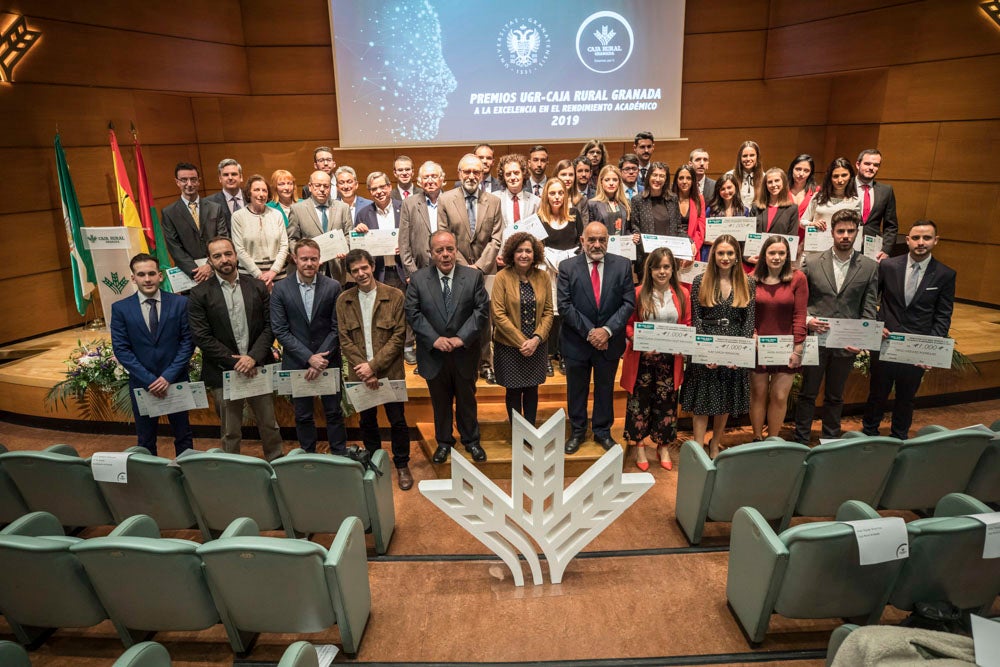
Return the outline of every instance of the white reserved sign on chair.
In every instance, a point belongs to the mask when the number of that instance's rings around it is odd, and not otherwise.
[[[860,565],[869,565],[907,558],[909,554],[908,547],[908,537],[905,522],[901,517],[886,517],[880,518],[841,522],[853,528],[858,544]]]

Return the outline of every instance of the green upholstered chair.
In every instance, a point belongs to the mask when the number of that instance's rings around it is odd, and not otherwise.
[[[750,443],[727,449],[711,460],[697,442],[687,440],[681,448],[676,500],[676,518],[691,544],[700,544],[705,521],[729,522],[738,508],[745,506],[754,507],[768,520],[779,520],[791,514],[802,482],[804,469],[803,462],[809,450],[807,446],[781,441]]]
[[[0,464],[0,524],[7,524],[26,514],[30,511],[13,481]],[[5,445],[0,444],[0,455],[8,451]]]
[[[901,444],[879,503],[880,508],[900,510],[921,510],[935,507],[939,500],[949,493],[964,492],[968,487],[977,464],[993,437],[990,433],[972,429],[961,429],[928,433],[905,441]]]
[[[325,454],[310,454],[298,449],[272,463],[281,499],[288,513],[294,531],[299,534],[331,533],[339,529],[345,517],[354,516],[359,518],[365,531],[373,534],[377,554],[385,554],[396,524],[388,453],[384,450],[375,451],[371,461],[383,473],[379,477],[374,471],[362,469],[361,464],[345,457]]]
[[[993,511],[980,501],[965,494],[953,493],[942,498],[937,505],[933,517],[913,521],[907,524],[909,539],[909,554],[889,601],[894,606],[905,611],[912,611],[918,602],[947,601],[960,609],[985,614],[1000,591],[1000,558],[983,559],[985,524],[963,515],[987,513]]]
[[[200,518],[199,525],[217,533],[226,529],[236,518],[251,517],[262,531],[284,530],[289,537],[295,536],[285,510],[277,494],[274,473],[270,465],[264,459],[215,450],[211,451],[190,453],[177,459],[194,513]]]
[[[345,653],[356,654],[370,614],[371,602],[364,534],[361,522],[357,517],[347,517],[339,528],[329,551],[314,542],[260,536],[256,525],[249,519],[238,519],[229,526],[220,538],[200,546],[197,551],[205,566],[210,588],[218,606],[228,610],[234,626],[244,632],[309,633],[323,631],[337,624]]]
[[[72,546],[80,542],[80,538],[64,536],[62,525],[54,515],[44,512],[33,512],[16,520],[0,532],[0,606],[19,643],[31,646],[38,646],[55,630],[62,627],[83,628],[99,624],[108,617],[83,568],[71,550]]]
[[[152,518],[142,515],[128,517],[106,537],[92,538],[73,545],[70,550],[80,561],[104,607],[120,632],[123,643],[128,647],[156,631],[193,631],[206,629],[220,623],[224,626],[234,652],[241,654],[247,651],[253,640],[253,636],[242,636],[237,632],[224,608],[217,608],[209,589],[197,551],[199,544],[188,540],[161,538],[159,528]]]
[[[965,493],[985,503],[1000,503],[1000,437],[992,440],[983,452],[975,468]]]
[[[171,659],[166,649],[156,642],[148,641],[136,644],[130,648],[115,661],[113,667],[171,667]]]
[[[11,451],[0,455],[0,464],[13,481],[30,511],[44,511],[55,515],[65,527],[81,527],[112,524],[114,519],[93,477],[89,459],[80,458],[75,450],[70,445],[54,445],[42,451]]]
[[[776,534],[759,511],[749,507],[740,508],[733,519],[726,592],[729,605],[751,643],[759,643],[765,638],[772,612],[790,618],[865,618],[869,624],[879,620],[903,562],[899,560],[861,566],[853,527],[839,522],[879,517],[871,507],[858,501],[847,501],[840,507],[835,522],[805,523]]]
[[[7,667],[32,667],[27,652],[21,645],[14,642],[6,641],[0,641],[0,665]]]
[[[848,500],[859,500],[876,508],[901,442],[895,438],[863,436],[817,445],[806,455],[804,479],[795,507],[795,515],[817,517],[834,516],[842,503]],[[778,530],[788,527],[791,516],[787,516]]]
[[[132,516],[141,515],[150,516],[161,530],[179,530],[200,527],[206,540],[212,538],[206,527],[199,526],[184,488],[181,469],[169,459],[152,455],[143,447],[133,447],[125,451],[132,452],[127,461],[127,483],[97,482],[117,524]]]
[[[294,643],[287,648],[277,666],[278,667],[319,667],[319,663],[317,651],[312,644],[306,641],[300,641]]]
[[[831,667],[833,663],[840,646],[844,641],[852,632],[860,627],[856,624],[846,623],[835,629],[831,634],[828,646],[826,659],[825,663],[827,667]]]

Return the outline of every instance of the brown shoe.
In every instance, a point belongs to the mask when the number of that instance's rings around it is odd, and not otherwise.
[[[406,491],[412,488],[414,481],[411,473],[408,467],[397,468],[398,481],[398,485],[401,490]]]

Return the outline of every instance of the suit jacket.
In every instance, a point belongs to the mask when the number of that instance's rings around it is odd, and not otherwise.
[[[355,382],[360,381],[353,369],[359,364],[368,362],[377,377],[398,380],[404,379],[403,348],[406,332],[403,291],[379,282],[376,286],[375,304],[372,317],[371,330],[373,357],[369,359],[367,355],[363,319],[357,286],[344,291],[338,299],[336,306],[340,343],[348,369],[348,381]]]
[[[558,311],[563,318],[563,325],[561,329],[560,348],[563,355],[573,360],[615,362],[623,356],[626,345],[626,325],[635,307],[635,288],[632,277],[631,261],[618,255],[605,254],[600,306],[596,303],[591,281],[589,259],[584,253],[560,262],[557,289]],[[605,351],[596,350],[586,339],[591,329],[607,326],[613,332]]]
[[[324,232],[312,197],[292,204],[289,214],[288,236],[291,241],[318,236]],[[326,231],[341,230],[348,239],[353,228],[349,208],[346,204],[337,200],[327,200],[328,207],[327,213],[328,226]],[[335,279],[342,282],[344,277],[344,271],[339,260],[334,259],[327,262],[327,269]],[[291,254],[294,255],[294,246]]]
[[[714,197],[717,181],[706,176],[703,187],[700,192],[706,202],[710,202]]]
[[[342,290],[340,282],[317,273],[311,320],[307,318],[298,283],[297,271],[273,285],[270,305],[271,327],[276,338],[282,345],[284,354],[282,365],[283,370],[307,369],[309,357],[316,353],[329,352],[327,360],[331,369],[340,369],[340,353],[336,301]]]
[[[798,235],[799,224],[798,207],[793,204],[788,206],[779,207],[776,212],[770,229],[767,229],[768,210],[767,206],[762,209],[755,208],[752,212],[756,218],[756,229],[758,233],[766,233],[780,235]]]
[[[491,296],[491,312],[493,324],[493,338],[494,342],[518,348],[527,338],[521,330],[521,309],[520,280],[513,268],[507,267],[496,275]],[[552,286],[551,279],[547,270],[532,269],[528,274],[528,279],[535,297],[535,327],[532,335],[538,335],[543,343],[547,341],[553,322]]]
[[[801,268],[808,281],[808,292],[809,296],[807,310],[809,316],[856,319],[876,319],[877,311],[878,263],[855,250],[841,289],[837,291],[833,265],[833,249],[822,252],[816,259],[805,256]],[[840,356],[854,356],[844,350],[835,350],[834,354]]]
[[[356,224],[357,216],[360,212],[369,206],[373,205],[373,200],[357,195],[355,196],[354,207],[352,221],[352,226]],[[339,203],[344,203],[348,208],[349,214],[351,207],[341,199],[339,194],[336,199]]]
[[[411,276],[405,299],[406,317],[414,333],[417,345],[417,358],[420,375],[426,379],[432,379],[440,373],[447,355],[451,355],[458,372],[463,377],[474,382],[478,369],[480,357],[480,338],[489,320],[489,297],[485,289],[483,273],[467,266],[456,265],[453,272],[452,291],[453,309],[450,317],[446,310],[442,288],[436,267],[430,266],[421,269]],[[441,337],[459,337],[464,343],[461,348],[448,353],[434,349],[433,342]]]
[[[879,236],[883,239],[882,252],[888,255],[895,244],[898,226],[895,195],[891,185],[872,181],[872,207],[868,218],[863,224],[863,234],[871,236]],[[859,199],[863,211],[863,196],[859,193]],[[854,186],[857,187],[857,180]]]
[[[909,254],[885,259],[879,263],[878,278],[881,301],[878,318],[890,332],[912,333],[943,337],[948,336],[954,305],[956,275],[955,271],[932,257],[928,261],[913,299],[908,307],[905,301],[905,283]]]
[[[496,272],[496,258],[500,248],[503,229],[503,220],[500,210],[500,201],[498,196],[480,191],[477,196],[475,237],[471,232],[464,188],[458,188],[441,193],[438,202],[438,229],[451,232],[456,238],[459,264],[476,267],[484,274],[492,274]]]
[[[129,385],[133,388],[146,388],[161,376],[171,383],[188,379],[188,365],[193,353],[194,347],[188,323],[186,297],[161,291],[157,333],[155,337],[149,331],[147,318],[138,293],[116,302],[112,306],[111,337],[114,354],[129,374]]]
[[[489,174],[484,176],[482,183],[486,183],[484,187],[481,183],[480,190],[490,193],[497,193],[505,189],[506,189],[506,184]],[[461,188],[461,181],[459,180],[455,187]]]
[[[422,193],[422,189],[411,182],[410,197],[404,198],[398,183],[391,189],[390,196],[394,201],[402,202],[409,198]]]
[[[232,215],[225,192],[220,190],[220,191],[213,194],[205,198],[218,204],[222,208],[227,226]],[[247,202],[243,199],[241,207],[245,207]]]
[[[240,354],[230,320],[225,298],[216,275],[194,287],[190,292],[188,304],[189,325],[195,344],[202,350],[203,356],[202,378],[207,387],[223,387],[223,371],[234,370],[236,361],[232,356]],[[253,358],[258,367],[272,362],[271,348],[274,338],[270,323],[270,298],[265,284],[257,279],[242,274],[238,281],[243,298],[248,334],[247,355]]]
[[[431,226],[426,197],[421,195],[408,197],[400,206],[399,231],[400,258],[409,276],[430,264],[429,238],[436,228],[432,229]]]
[[[522,220],[536,213],[540,205],[540,199],[534,195],[527,189],[524,189],[518,194],[520,219]],[[508,189],[497,192],[497,196],[501,201],[500,211],[504,221],[505,228],[514,224],[513,215],[513,196]],[[508,207],[511,212],[509,218],[507,213]]]
[[[208,197],[201,197],[199,201],[199,210],[200,228],[196,224],[186,203],[179,199],[163,208],[162,213],[164,235],[169,252],[175,264],[191,278],[197,267],[195,260],[207,258],[207,242],[216,236],[230,236],[229,216],[224,214],[227,208]]]
[[[374,204],[358,211],[354,226],[364,224],[370,229],[379,229],[377,212]],[[384,257],[375,257],[376,264],[375,269],[375,277],[377,281],[384,283],[386,267]],[[401,250],[396,256],[394,269],[402,282],[405,284],[408,273],[400,259]],[[390,200],[394,215],[394,224],[397,231],[400,226],[400,201]]]

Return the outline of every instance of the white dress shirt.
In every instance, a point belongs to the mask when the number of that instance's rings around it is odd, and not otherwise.
[[[365,341],[366,359],[370,361],[374,356],[372,341],[372,327],[374,310],[376,299],[377,287],[373,287],[368,293],[359,288],[358,293],[358,299],[362,317],[363,332]]]

